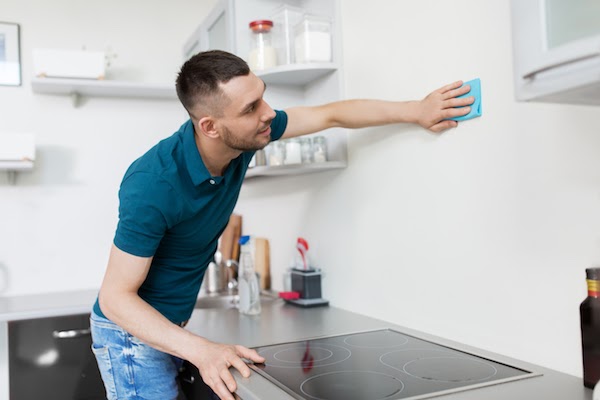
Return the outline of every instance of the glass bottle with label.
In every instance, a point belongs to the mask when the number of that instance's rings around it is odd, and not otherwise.
[[[586,270],[588,293],[588,297],[580,304],[583,365],[584,374],[583,378],[585,387],[593,388],[600,379],[600,268],[588,268]]]

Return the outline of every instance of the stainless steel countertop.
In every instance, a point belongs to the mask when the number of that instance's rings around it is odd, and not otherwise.
[[[393,329],[428,340],[526,369],[543,375],[506,383],[435,397],[446,400],[575,400],[592,399],[592,391],[584,387],[580,378],[441,338],[411,329],[333,307],[324,307],[303,309],[286,303],[282,300],[263,303],[262,313],[258,316],[250,316],[240,315],[236,309],[196,309],[186,328],[195,333],[215,341],[252,347],[293,341],[311,338],[386,328]],[[292,400],[293,398],[263,377],[253,372],[250,378],[243,378],[234,370],[234,375],[238,384],[237,394],[244,400]]]
[[[263,303],[262,313],[258,316],[240,315],[236,309],[196,309],[186,329],[215,341],[254,347],[318,337],[389,328],[428,340],[543,374],[544,375],[437,397],[446,400],[583,400],[592,398],[592,391],[584,387],[580,378],[503,356],[397,325],[333,307],[322,307],[305,309],[286,304],[281,300]],[[77,314],[90,312],[98,290],[84,290],[80,291],[4,297],[0,297],[0,322],[25,319]],[[239,387],[238,394],[244,400],[293,399],[289,395],[256,373],[247,379],[234,372]]]
[[[90,313],[98,292],[98,290],[83,290],[79,291],[74,291],[50,293],[0,297],[0,321],[9,321],[79,314]]]

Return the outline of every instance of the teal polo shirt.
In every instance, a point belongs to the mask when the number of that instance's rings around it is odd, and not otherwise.
[[[218,240],[227,224],[236,204],[245,174],[254,152],[244,152],[230,163],[223,176],[211,176],[203,162],[196,145],[193,124],[189,119],[176,133],[160,142],[132,164],[124,176],[119,192],[119,220],[113,244],[122,251],[140,257],[154,257],[147,276],[138,292],[139,296],[172,322],[179,323],[187,320],[191,316],[206,268],[213,258]],[[271,140],[281,139],[287,125],[287,114],[277,110],[271,125]],[[97,299],[93,311],[105,318]]]

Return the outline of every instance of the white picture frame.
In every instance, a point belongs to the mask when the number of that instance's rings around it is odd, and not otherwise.
[[[0,22],[0,86],[20,86],[21,84],[20,46],[20,24],[4,22]]]

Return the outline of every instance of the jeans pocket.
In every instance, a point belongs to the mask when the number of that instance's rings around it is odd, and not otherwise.
[[[99,347],[92,345],[91,349],[95,356],[98,364],[100,373],[105,387],[107,398],[109,400],[116,400],[117,398],[114,375],[108,347],[103,346]]]

